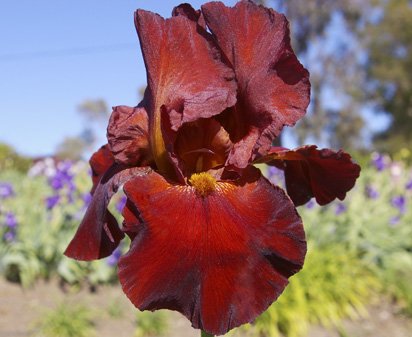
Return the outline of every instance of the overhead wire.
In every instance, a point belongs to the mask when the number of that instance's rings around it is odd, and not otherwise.
[[[136,44],[128,43],[118,43],[120,44],[104,45],[99,46],[77,47],[64,49],[48,50],[38,51],[20,52],[12,53],[0,54],[0,61],[6,61],[27,60],[47,58],[61,57],[82,55],[102,53],[115,52],[123,50],[127,50],[137,48]]]

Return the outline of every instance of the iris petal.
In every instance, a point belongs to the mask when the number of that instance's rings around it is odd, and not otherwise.
[[[199,10],[195,10],[190,4],[184,3],[185,4],[181,4],[173,9],[172,14],[173,16],[177,16],[181,15],[186,17],[192,21],[193,21],[199,24],[202,28],[206,29],[206,23],[203,16],[201,11]]]
[[[293,150],[289,150],[284,148],[273,148],[269,154],[255,161],[256,162],[265,162],[284,170],[287,192],[293,201],[297,206],[305,204],[314,196],[319,205],[324,205],[332,201],[337,198],[341,200],[345,198],[346,194],[354,185],[360,173],[360,166],[353,162],[350,155],[342,150],[338,151],[334,151],[330,149],[319,149],[314,145],[308,145]]]
[[[273,10],[255,4],[251,1],[241,1],[232,8],[224,6],[222,2],[211,2],[202,6],[202,11],[208,25],[222,50],[234,69],[239,86],[238,99],[236,106],[225,113],[224,119],[235,144],[227,163],[243,169],[256,155],[264,155],[269,149],[274,138],[278,136],[284,125],[292,126],[303,116],[309,103],[310,87],[308,71],[299,63],[290,45],[289,26],[286,18]]]
[[[138,175],[142,175],[148,172],[149,168],[135,168],[125,169],[118,165],[113,165],[102,177],[94,192],[93,197],[89,205],[85,215],[74,237],[68,246],[64,254],[69,257],[79,260],[87,261],[106,257],[110,255],[118,245],[124,235],[120,229],[116,220],[112,214],[108,211],[107,207],[112,196],[117,192],[118,188],[128,180]]]
[[[148,118],[147,113],[144,107],[135,107],[119,106],[114,108],[111,116],[107,130],[107,136],[110,149],[112,152],[116,162],[120,164],[138,166],[146,166],[150,161],[150,155],[148,133]]]
[[[119,277],[124,291],[134,305],[143,310],[152,310],[165,308],[179,311],[187,317],[195,328],[200,328],[212,334],[223,334],[235,327],[253,320],[269,306],[282,292],[288,282],[288,278],[302,268],[306,248],[305,237],[301,220],[290,200],[281,189],[273,186],[251,167],[247,176],[237,183],[217,182],[216,190],[202,197],[190,186],[172,185],[161,176],[153,172],[146,176],[139,176],[125,184],[124,189],[130,201],[135,204],[144,225],[138,232],[132,243],[130,251],[119,260]]]
[[[102,177],[106,172],[114,163],[114,157],[109,148],[108,144],[103,146],[90,157],[89,163],[91,167],[92,173],[92,179],[93,185],[91,190],[91,194],[94,194],[95,189],[96,189],[99,182]]]
[[[135,20],[147,72],[148,86],[145,96],[148,108],[150,140],[154,158],[159,169],[164,172],[170,172],[172,169],[166,154],[166,148],[162,132],[162,115],[166,115],[169,120],[172,130],[177,131],[183,123],[195,121],[200,118],[207,118],[218,114],[228,107],[234,105],[236,101],[236,85],[233,70],[224,64],[218,49],[200,26],[183,15],[179,15],[166,20],[156,14],[138,9],[135,15]]]

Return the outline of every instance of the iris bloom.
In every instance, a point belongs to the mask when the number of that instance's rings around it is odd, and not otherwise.
[[[90,161],[93,173],[93,198],[76,234],[65,254],[80,261],[98,259],[111,255],[126,233],[131,239],[131,249],[118,261],[118,273],[123,290],[136,307],[142,310],[170,309],[179,311],[189,319],[193,326],[214,334],[222,334],[244,323],[252,321],[280,295],[288,283],[288,278],[302,268],[306,251],[304,228],[295,206],[304,204],[314,197],[321,206],[337,198],[342,199],[353,186],[361,170],[345,152],[306,146],[295,149],[273,148],[271,144],[285,126],[292,126],[304,115],[309,102],[310,88],[308,72],[298,61],[290,45],[288,22],[283,15],[249,1],[242,1],[231,9],[218,2],[205,3],[199,11],[186,4],[176,7],[170,20],[142,9],[135,12],[135,22],[146,67],[148,85],[142,102],[136,107],[119,106],[114,108],[107,130],[108,143],[93,155]],[[254,163],[267,163],[284,171],[287,192],[272,184],[254,167]],[[128,199],[122,213],[124,220],[121,228],[107,208],[110,199],[121,185]]]

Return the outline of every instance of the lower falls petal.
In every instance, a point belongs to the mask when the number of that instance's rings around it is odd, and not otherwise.
[[[94,191],[92,199],[83,219],[74,237],[66,249],[64,253],[67,256],[78,260],[87,261],[104,258],[108,256],[115,250],[119,243],[124,238],[124,233],[120,229],[116,220],[107,208],[112,197],[117,191],[120,186],[130,179],[138,175],[146,174],[150,168],[145,167],[141,167],[125,169],[124,167],[115,164],[107,170],[101,178]]]
[[[236,183],[216,182],[216,189],[205,195],[198,194],[194,186],[172,185],[161,176],[153,172],[145,176],[139,176],[127,182],[123,188],[129,200],[139,211],[139,230],[134,238],[129,252],[119,260],[119,277],[124,291],[135,306],[142,310],[170,309],[179,311],[189,319],[194,327],[202,329],[212,334],[220,335],[239,325],[252,321],[270,305],[282,292],[288,283],[288,278],[302,268],[306,251],[305,236],[301,220],[292,202],[280,188],[273,186],[251,167],[252,174]]]

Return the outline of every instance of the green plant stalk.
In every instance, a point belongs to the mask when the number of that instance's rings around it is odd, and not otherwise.
[[[201,331],[201,337],[214,337],[214,336],[202,330]]]

